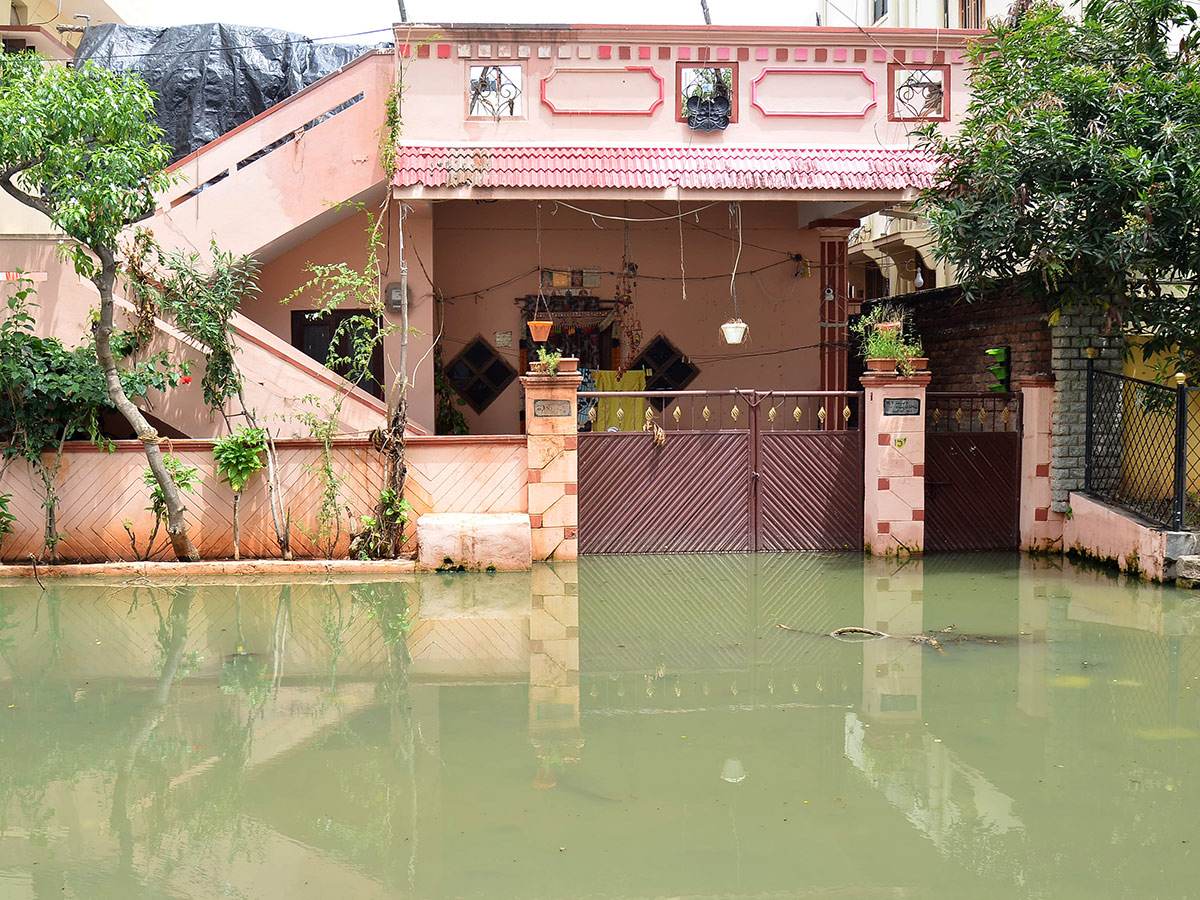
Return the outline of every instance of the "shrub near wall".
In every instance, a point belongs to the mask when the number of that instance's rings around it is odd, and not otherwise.
[[[989,360],[984,351],[997,346],[1010,346],[1012,351],[1012,375],[1048,374],[1052,371],[1051,336],[1044,305],[1023,294],[1014,282],[995,287],[984,299],[971,303],[963,301],[958,287],[936,289],[903,297],[913,310],[915,327],[921,338],[933,375],[929,391],[986,391],[993,378],[987,370]]]

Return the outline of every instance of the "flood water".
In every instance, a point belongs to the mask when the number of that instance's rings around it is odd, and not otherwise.
[[[1200,595],[1009,556],[949,556],[899,565],[849,555],[595,558],[515,575],[431,575],[400,582],[156,586],[97,582],[0,585],[0,896],[3,900],[175,898],[986,898],[1199,898]],[[941,648],[903,638],[843,642],[822,633],[858,625],[900,636],[936,631]]]

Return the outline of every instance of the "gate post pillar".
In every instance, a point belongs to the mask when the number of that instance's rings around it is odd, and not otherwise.
[[[528,507],[531,528],[532,556],[534,560],[574,560],[578,558],[578,454],[577,391],[582,379],[578,374],[527,375],[520,378],[525,391],[528,480]]]
[[[867,373],[861,379],[864,389],[863,415],[864,449],[864,548],[876,556],[921,555],[924,549],[925,477],[925,395],[931,376],[927,371],[906,377],[891,373]]]
[[[1052,509],[1051,473],[1053,450],[1053,408],[1055,389],[1055,377],[1044,375],[1025,375],[1014,378],[1015,386],[1022,394],[1019,526],[1020,546],[1027,551],[1036,552],[1061,551],[1064,522],[1063,514]]]

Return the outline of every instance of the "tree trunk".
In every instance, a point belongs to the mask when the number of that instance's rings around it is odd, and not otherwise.
[[[276,540],[285,560],[293,559],[290,547],[290,509],[284,514],[282,502],[282,487],[279,476],[278,459],[273,436],[269,426],[262,426],[266,439],[266,452],[269,506],[276,535]],[[251,427],[260,428],[255,412],[248,408],[241,385],[242,377],[239,369],[238,374],[238,398],[242,411]]]
[[[184,507],[177,488],[165,465],[159,445],[159,436],[146,420],[142,413],[129,399],[122,386],[111,345],[114,317],[113,291],[117,269],[114,254],[106,248],[94,249],[100,259],[101,267],[94,281],[101,297],[100,318],[95,337],[97,357],[103,372],[109,397],[144,446],[149,466],[162,492],[168,512],[167,532],[178,561],[197,561],[200,557],[197,549],[189,537],[183,513]]]
[[[241,492],[235,490],[233,502],[233,531],[234,553],[234,561],[240,560],[240,528],[239,511]]]

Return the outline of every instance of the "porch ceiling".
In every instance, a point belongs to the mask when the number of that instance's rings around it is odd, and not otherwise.
[[[812,199],[848,198],[863,199],[902,195],[933,185],[937,162],[927,154],[911,148],[688,147],[582,147],[447,145],[411,145],[398,148],[394,189],[409,196],[529,196],[529,189],[538,189],[541,194],[587,192],[596,197],[612,190],[645,192],[663,196],[688,195],[753,199],[797,199],[795,191],[812,192]]]

